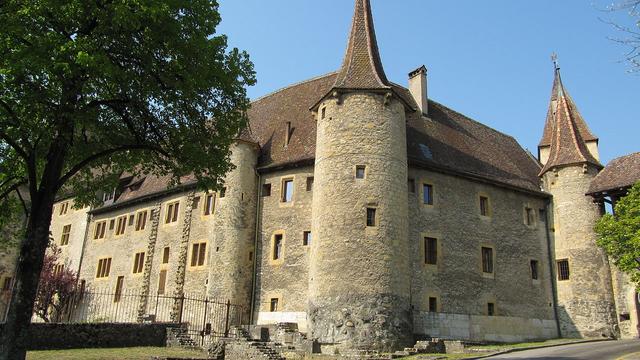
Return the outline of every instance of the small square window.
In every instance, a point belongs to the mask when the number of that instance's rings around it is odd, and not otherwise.
[[[311,191],[313,190],[314,182],[314,177],[307,177],[306,182],[306,191]]]
[[[480,196],[479,200],[480,204],[480,215],[483,216],[489,216],[490,214],[490,209],[489,198],[485,196]]]
[[[311,231],[304,231],[303,236],[303,246],[309,246],[311,243],[312,239],[312,235]]]
[[[494,316],[495,314],[495,304],[491,302],[487,303],[487,315],[490,316]]]
[[[270,301],[270,312],[276,312],[278,311],[279,299],[277,298],[272,298]]]
[[[262,195],[263,197],[267,197],[271,196],[271,184],[263,184],[262,189]]]
[[[565,281],[570,279],[570,274],[569,263],[568,259],[557,260],[557,264],[558,280],[561,281]]]
[[[356,165],[356,179],[364,179],[366,174],[366,166],[362,165],[358,165],[357,167]]]
[[[435,297],[429,297],[429,312],[437,312],[437,298]]]
[[[292,202],[293,196],[293,190],[294,190],[293,186],[294,184],[293,179],[284,179],[282,183],[282,191],[281,200],[282,202],[287,203]]]
[[[376,220],[376,209],[374,208],[367,208],[367,214],[366,223],[368,227],[375,227],[377,223]]]
[[[433,205],[434,201],[433,194],[433,185],[429,184],[423,184],[423,203],[426,205]]]
[[[539,278],[539,270],[538,265],[539,265],[537,260],[531,260],[530,263],[531,274],[531,278],[534,280],[538,280]]]
[[[411,193],[415,193],[415,179],[409,178],[408,181],[408,192]]]

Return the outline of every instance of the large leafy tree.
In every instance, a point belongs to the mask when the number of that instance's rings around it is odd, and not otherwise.
[[[215,33],[221,19],[216,0],[1,0],[0,5],[0,203],[0,209],[14,209],[0,213],[4,219],[23,208],[27,222],[20,246],[16,280],[8,318],[3,331],[0,359],[24,359],[25,336],[30,318],[47,243],[54,199],[62,192],[72,190],[79,207],[94,202],[96,191],[113,188],[121,172],[171,175],[176,183],[184,175],[194,173],[203,187],[214,188],[219,186],[221,176],[230,169],[229,148],[233,138],[246,124],[245,112],[249,105],[245,88],[255,82],[253,68],[247,54],[236,49],[228,49],[226,36]]]
[[[638,289],[640,289],[640,182],[631,188],[627,196],[620,199],[615,206],[615,215],[609,214],[602,217],[597,224],[595,229],[598,236],[597,242],[607,253],[613,260],[616,266],[624,272],[630,275],[631,279]]]

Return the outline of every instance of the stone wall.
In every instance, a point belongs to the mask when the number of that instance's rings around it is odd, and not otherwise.
[[[591,182],[599,170],[591,166],[572,166],[546,172],[543,177],[545,189],[553,194],[554,244],[555,260],[568,259],[570,274],[569,280],[557,280],[559,312],[562,337],[585,337],[590,338],[611,337],[617,335],[617,320],[615,316],[615,305],[613,295],[611,274],[608,261],[603,251],[596,244],[596,235],[593,228],[600,215],[600,210],[591,197],[586,196]]]
[[[418,337],[434,337],[438,338],[484,342],[500,342],[509,343],[550,339],[557,337],[556,320],[517,317],[473,315],[465,314],[419,312],[414,312],[414,329]]]
[[[257,324],[270,324],[282,322],[297,322],[301,331],[307,331],[306,317],[308,294],[308,271],[310,246],[303,244],[304,231],[311,231],[311,219],[313,191],[307,191],[307,179],[314,176],[313,167],[303,167],[298,169],[273,172],[261,176],[261,187],[267,183],[271,188],[271,196],[260,196],[260,210],[259,239],[257,253],[258,258],[257,266],[255,312],[254,316]],[[282,203],[282,179],[294,179],[293,201],[289,203]],[[276,233],[283,235],[283,244],[282,260],[273,262],[272,242]],[[278,312],[270,312],[270,301],[274,298],[278,298]],[[312,243],[316,240],[312,233]]]
[[[82,348],[103,348],[136,347],[148,346],[161,347],[165,346],[166,340],[167,327],[176,326],[172,324],[113,324],[109,323],[91,324],[51,324],[39,323],[30,325],[29,333],[26,346],[28,350],[48,350]],[[0,323],[0,333],[4,326]]]
[[[413,168],[409,172],[409,177],[415,181],[415,191],[409,194],[410,236],[413,258],[412,303],[416,311],[429,311],[429,297],[437,298],[437,312],[476,315],[487,315],[488,303],[493,303],[495,314],[500,316],[552,320],[554,316],[548,250],[544,220],[538,212],[546,207],[544,198],[437,172]],[[424,237],[436,238],[438,242],[437,265],[425,264]],[[481,247],[493,248],[493,273],[484,273],[482,269]],[[425,205],[423,199],[423,184],[431,184],[433,191],[433,205]],[[489,204],[488,217],[480,214],[480,196],[488,198]],[[528,206],[535,215],[531,226],[525,223],[525,210]],[[531,260],[538,261],[538,280],[532,279]]]
[[[87,207],[80,209],[74,209],[74,199],[67,199],[55,203],[53,209],[50,231],[55,244],[60,248],[61,252],[60,262],[67,268],[78,271],[81,264],[80,260],[87,227],[88,213],[91,208]],[[67,225],[71,225],[71,229],[67,245],[61,245],[61,240],[63,229]],[[66,214],[60,215],[60,207],[66,203],[67,210]]]
[[[398,100],[383,95],[352,92],[322,102],[318,116],[315,167],[315,183],[313,203],[313,226],[314,240],[311,247],[309,278],[309,307],[308,314],[313,337],[322,343],[336,343],[348,349],[364,348],[388,351],[408,346],[413,342],[410,315],[410,268],[407,214],[407,158],[405,108]],[[375,209],[375,225],[367,226],[367,209]],[[366,166],[363,178],[356,178],[357,166]]]

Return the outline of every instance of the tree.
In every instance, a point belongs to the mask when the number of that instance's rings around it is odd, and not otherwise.
[[[0,359],[22,359],[25,355],[25,335],[30,319],[47,244],[53,204],[59,194],[72,189],[78,207],[96,203],[95,192],[115,188],[120,173],[170,175],[174,186],[183,175],[194,174],[202,188],[220,189],[221,178],[232,166],[229,162],[229,147],[235,137],[246,124],[246,111],[249,105],[245,88],[255,82],[253,67],[247,53],[228,48],[226,36],[215,33],[221,19],[216,0],[2,0],[0,4],[0,158],[0,206],[10,204],[12,209],[22,209],[27,220],[20,248],[14,292],[7,321],[3,329]],[[26,194],[16,193],[23,187]]]
[[[632,23],[630,25],[626,25],[621,22],[618,22],[609,20],[605,21],[624,34],[624,37],[611,39],[628,47],[628,51],[625,56],[625,60],[632,66],[632,72],[640,71],[640,0],[621,0],[620,2],[614,3],[607,8],[607,11],[612,12],[617,12],[622,11],[628,13]]]
[[[627,195],[619,200],[615,206],[615,215],[609,214],[604,215],[597,223],[595,229],[598,236],[597,244],[604,249],[620,270],[630,275],[632,281],[640,291],[640,182],[633,186]]]
[[[68,264],[61,264],[60,261],[61,250],[52,241],[44,258],[35,300],[34,312],[45,322],[52,321],[57,322],[74,295],[78,278],[78,274],[73,271],[66,266]],[[58,266],[63,265],[62,269]]]

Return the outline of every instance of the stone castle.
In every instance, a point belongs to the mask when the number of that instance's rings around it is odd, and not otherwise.
[[[65,255],[66,265],[78,271],[83,286],[134,289],[146,294],[200,294],[242,305],[247,309],[247,324],[292,323],[325,348],[392,350],[413,344],[415,338],[427,336],[476,341],[518,341],[564,337],[638,337],[638,301],[634,288],[595,244],[594,224],[603,212],[604,202],[615,201],[640,177],[640,153],[615,160],[605,170],[599,161],[598,138],[591,132],[563,84],[556,66],[550,105],[537,160],[513,139],[427,98],[427,71],[424,66],[410,73],[407,88],[387,80],[379,54],[369,0],[357,0],[344,63],[338,71],[287,87],[252,102],[249,127],[239,136],[232,149],[233,170],[226,175],[224,189],[216,192],[200,192],[193,177],[184,177],[180,186],[167,188],[169,178],[122,176],[120,188],[105,193],[103,207],[74,209],[73,198],[60,199],[55,205],[51,233]],[[11,288],[11,259],[6,257],[3,278],[5,293]],[[152,312],[151,306],[138,309],[142,315]]]

